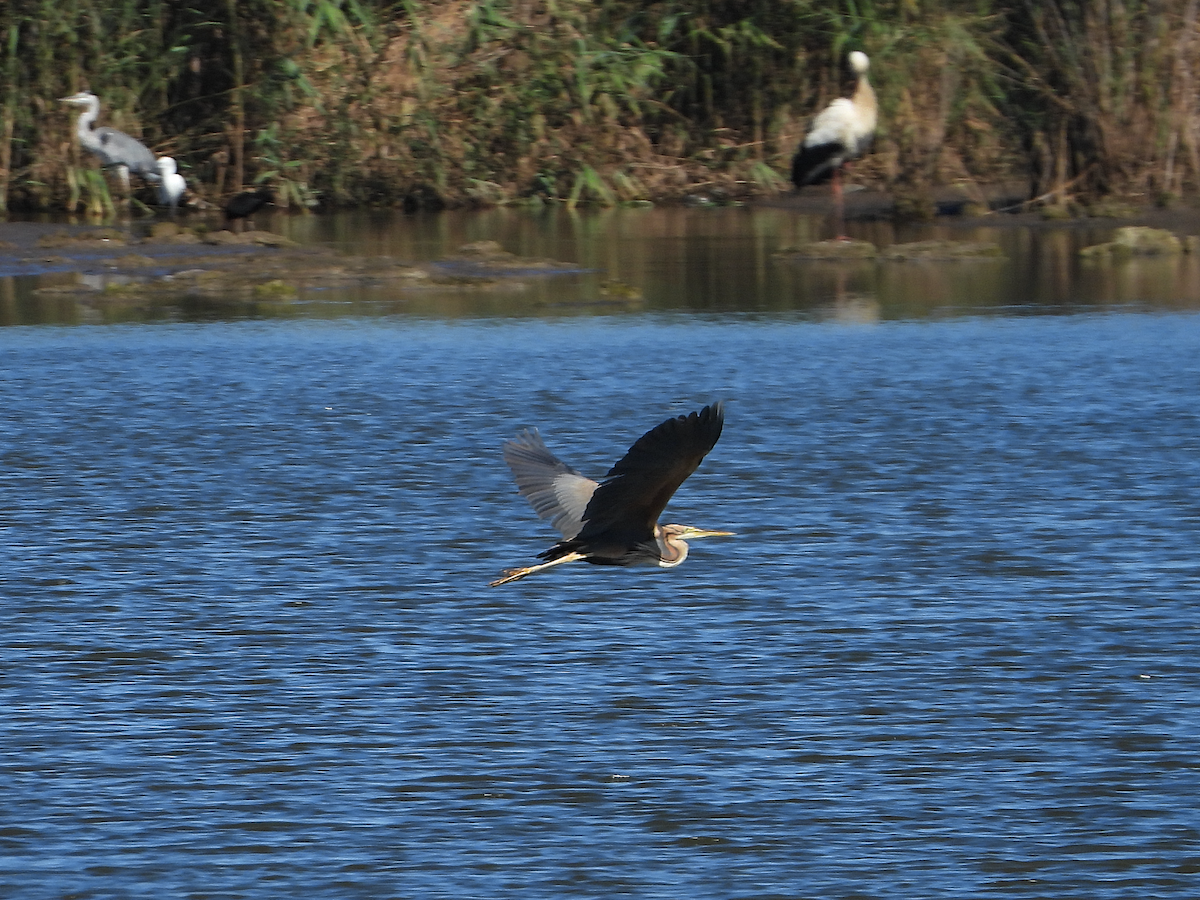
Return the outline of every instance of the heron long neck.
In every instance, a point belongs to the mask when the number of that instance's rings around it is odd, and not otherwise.
[[[668,568],[678,566],[686,559],[689,549],[688,544],[677,536],[670,526],[666,528],[657,525],[654,532],[659,551],[659,566]]]
[[[99,113],[99,100],[93,97],[88,103],[87,107],[81,112],[77,121],[77,133],[82,143],[86,143],[92,136],[91,126],[97,118]]]

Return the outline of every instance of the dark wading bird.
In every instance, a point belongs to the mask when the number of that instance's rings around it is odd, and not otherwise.
[[[877,103],[875,93],[867,78],[869,59],[864,53],[855,51],[849,54],[848,61],[857,78],[856,88],[851,98],[838,98],[815,117],[792,163],[792,180],[797,188],[831,179],[838,239],[844,240],[844,205],[841,172],[849,161],[863,155],[870,146],[877,125]]]
[[[720,401],[688,415],[667,420],[642,436],[598,484],[556,458],[547,448],[536,431],[527,431],[505,444],[503,454],[514,475],[520,494],[527,498],[540,518],[548,518],[564,539],[538,556],[547,562],[509,571],[490,586],[507,583],[554,566],[578,560],[595,564],[623,566],[647,564],[670,568],[683,563],[689,551],[685,539],[733,534],[675,524],[659,525],[657,519],[674,493],[694,471],[722,434],[723,406]]]
[[[129,174],[134,173],[147,182],[160,182],[160,176],[155,158],[148,148],[132,137],[111,127],[91,128],[99,114],[100,103],[96,95],[86,92],[79,92],[69,97],[61,98],[60,102],[84,107],[77,121],[76,133],[82,147],[97,156],[103,168],[115,168],[128,195],[130,189]]]
[[[228,228],[233,221],[239,219],[247,219],[264,206],[269,203],[273,202],[273,192],[266,187],[253,192],[243,192],[232,197],[224,207],[225,227]]]

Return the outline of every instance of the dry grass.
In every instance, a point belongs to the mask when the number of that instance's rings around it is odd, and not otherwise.
[[[269,178],[295,203],[432,206],[524,202],[606,203],[679,197],[693,190],[739,197],[778,191],[810,115],[847,88],[842,60],[853,47],[869,53],[882,113],[875,151],[855,168],[855,180],[895,191],[916,213],[926,207],[934,185],[1028,177],[1031,193],[1135,193],[1159,199],[1182,196],[1200,186],[1197,0],[1128,0],[1122,5],[1009,2],[848,3],[697,0],[687,5],[626,0],[398,0],[325,0],[303,6],[259,0],[199,0],[184,6],[160,0],[81,1],[64,11],[48,0],[25,0],[0,7],[0,93],[6,119],[0,133],[0,201],[41,209],[70,203],[71,171],[94,166],[74,145],[71,116],[53,99],[87,86],[105,99],[104,121],[144,138],[154,151],[174,155],[196,190],[215,202],[233,189],[239,165],[246,183]],[[242,71],[245,125],[237,127],[236,72]]]

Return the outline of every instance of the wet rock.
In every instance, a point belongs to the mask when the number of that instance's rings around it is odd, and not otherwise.
[[[162,240],[180,235],[184,230],[179,225],[173,222],[156,222],[150,227],[149,236],[152,240]]]
[[[241,243],[270,247],[297,247],[297,243],[281,235],[264,231],[251,231],[241,234]]]
[[[124,244],[128,241],[128,235],[116,229],[110,228],[102,228],[71,232],[66,230],[43,236],[37,241],[38,246],[45,248],[64,248],[93,246],[97,243]]]
[[[267,282],[255,285],[252,290],[253,298],[260,300],[287,300],[294,299],[298,294],[296,287],[277,278]]]
[[[686,195],[682,201],[685,206],[698,209],[711,209],[741,206],[741,202],[722,190],[717,189],[709,193],[698,193]]]
[[[1091,205],[1087,210],[1089,216],[1099,218],[1134,219],[1142,212],[1137,206],[1114,198],[1104,198]]]
[[[599,292],[604,296],[615,300],[632,301],[639,301],[643,299],[643,293],[640,288],[620,281],[611,280],[603,282],[599,285]]]
[[[1063,203],[1043,205],[1040,210],[1040,215],[1042,219],[1055,221],[1068,220],[1075,217],[1075,211],[1071,205]]]
[[[519,256],[503,249],[497,241],[485,240],[461,246],[455,254],[440,261],[437,265],[455,276],[468,278],[487,277],[501,273],[523,273],[539,271],[579,271],[578,267],[547,259]]]
[[[460,246],[456,256],[463,258],[483,258],[487,259],[508,258],[514,258],[514,254],[504,250],[498,242],[493,240],[483,240]]]
[[[216,246],[234,246],[242,243],[240,236],[228,231],[216,231],[208,232],[200,236],[200,239],[203,243]]]
[[[240,233],[236,233],[226,230],[207,232],[198,237],[204,243],[217,246],[253,246],[276,247],[294,247],[298,246],[294,241],[272,232],[258,231],[248,231]]]
[[[197,244],[201,243],[201,238],[199,234],[189,231],[182,231],[178,233],[161,239],[162,242],[171,244],[180,245]]]
[[[489,290],[494,289],[519,290],[527,285],[519,276],[529,273],[551,275],[581,271],[578,267],[550,260],[530,259],[506,252],[496,242],[479,242],[462,249],[452,261],[411,265],[389,257],[341,256],[330,247],[312,246],[297,247],[294,242],[270,232],[249,231],[238,235],[227,231],[198,234],[185,228],[173,233],[165,229],[162,238],[140,242],[146,256],[119,250],[103,262],[103,275],[81,273],[61,290],[95,298],[96,293],[106,294],[108,285],[118,285],[122,297],[141,297],[148,301],[170,303],[185,297],[218,304],[267,301],[288,302],[307,292],[350,286],[387,286],[404,291],[459,289]],[[210,245],[171,253],[165,245],[200,241]],[[93,253],[79,268],[96,268]],[[73,262],[66,256],[57,259],[65,265]]]
[[[188,279],[195,279],[208,274],[209,270],[203,269],[186,269],[163,276],[162,281],[168,283],[179,280]]]
[[[828,240],[803,245],[793,248],[785,248],[777,254],[791,259],[809,260],[845,260],[850,261],[875,259],[879,252],[872,242],[856,240]]]
[[[1080,251],[1080,256],[1085,259],[1096,260],[1120,260],[1135,257],[1172,256],[1185,252],[1185,244],[1179,237],[1168,231],[1144,226],[1128,226],[1117,229],[1112,241],[1087,247]]]
[[[143,268],[156,265],[156,262],[147,256],[136,254],[129,254],[116,258],[112,261],[113,267],[128,268]]]
[[[998,259],[1004,258],[1000,246],[992,242],[979,242],[936,240],[929,240],[894,245],[883,250],[880,255],[882,259],[889,261],[915,261],[919,260],[938,261],[948,261]]]
[[[394,274],[397,277],[413,283],[426,282],[430,281],[433,277],[431,273],[424,269],[413,267],[407,267],[400,270]]]

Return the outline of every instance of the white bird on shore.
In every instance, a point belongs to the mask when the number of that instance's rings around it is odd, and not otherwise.
[[[162,157],[157,160],[157,167],[161,180],[157,187],[157,191],[160,205],[169,207],[173,213],[187,188],[186,180],[177,173],[176,161],[171,157]]]
[[[870,146],[877,125],[877,102],[875,93],[867,78],[869,59],[863,52],[856,51],[849,53],[848,62],[857,77],[856,89],[850,98],[837,98],[815,117],[792,163],[792,180],[797,188],[831,178],[839,240],[844,238],[844,208],[841,172],[849,161],[862,155]]]
[[[160,179],[155,162],[155,157],[145,145],[125,133],[107,126],[91,128],[99,114],[100,103],[98,97],[91,93],[82,91],[68,97],[60,98],[60,102],[84,107],[77,120],[76,133],[82,147],[97,156],[103,168],[115,168],[122,181],[127,196],[130,190],[129,173],[133,172],[145,181],[157,183]]]

